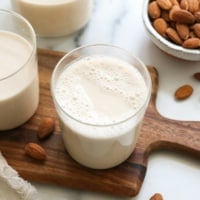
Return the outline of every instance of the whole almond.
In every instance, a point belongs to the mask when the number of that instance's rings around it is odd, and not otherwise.
[[[152,200],[163,200],[163,198],[161,194],[160,193],[156,193],[149,199]]]
[[[194,31],[194,32],[199,39],[200,37],[200,23],[197,23],[193,25],[192,28]]]
[[[199,0],[187,0],[188,4],[188,10],[192,13],[193,13],[199,10]]]
[[[181,0],[180,3],[180,8],[185,10],[189,10],[189,7],[188,0]]]
[[[25,149],[25,153],[29,156],[35,159],[40,160],[45,160],[46,158],[46,153],[44,149],[45,148],[43,148],[39,145],[35,143],[28,143],[27,145],[26,143]]]
[[[195,19],[194,15],[190,12],[186,10],[182,9],[175,9],[177,10],[173,10],[171,13],[171,15],[170,15],[172,20],[178,23],[187,24],[193,24],[195,20]]]
[[[183,42],[182,41],[175,29],[171,28],[167,28],[166,33],[169,38],[176,44],[182,45]]]
[[[157,18],[159,19],[155,19],[153,22],[153,26],[158,33],[163,36],[166,36],[166,31],[168,27],[167,22],[162,18]]]
[[[157,0],[158,5],[164,10],[168,10],[172,8],[172,2],[169,0]]]
[[[174,5],[169,11],[169,19],[172,20],[172,15],[175,10],[179,10],[180,8],[180,6],[178,5]]]
[[[42,120],[38,128],[37,134],[39,139],[44,139],[51,135],[53,132],[55,127],[55,123],[53,119],[51,118],[45,117],[47,118],[42,119]]]
[[[182,40],[184,40],[188,39],[190,35],[190,31],[188,25],[177,23],[176,24],[176,29],[178,34]]]
[[[184,41],[182,45],[184,48],[193,49],[195,49],[200,48],[200,39],[196,37],[192,38],[190,38]]]
[[[156,1],[152,1],[148,6],[148,13],[151,19],[155,19],[160,17],[161,13],[160,7],[158,5]]]
[[[200,81],[200,72],[197,72],[193,74],[193,76],[196,80]]]
[[[188,85],[184,85],[180,87],[175,91],[175,98],[178,100],[183,100],[187,98],[192,95],[193,91],[193,90],[192,86]]]

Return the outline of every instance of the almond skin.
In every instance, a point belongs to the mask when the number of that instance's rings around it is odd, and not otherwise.
[[[167,22],[162,18],[157,18],[159,19],[155,19],[153,23],[153,25],[156,31],[161,35],[165,37],[166,35],[166,31],[168,27]]]
[[[176,28],[177,32],[182,40],[184,40],[188,39],[190,35],[190,31],[188,26],[184,24],[182,24],[176,23]]]
[[[50,136],[53,132],[55,128],[55,121],[51,118],[44,118],[41,122],[38,128],[37,134],[39,139],[44,139]]]
[[[194,27],[193,25],[192,28],[197,37],[200,38],[200,23],[196,23],[195,25],[194,23]]]
[[[198,23],[200,23],[200,11],[198,11],[194,13],[195,21]]]
[[[188,85],[184,85],[180,87],[175,91],[175,98],[178,100],[183,100],[191,96],[193,92],[193,90],[192,86]]]
[[[193,74],[193,76],[196,80],[200,81],[200,72],[197,72]]]
[[[172,2],[169,0],[157,0],[158,5],[164,10],[168,10],[171,9],[172,5]]]
[[[163,200],[163,198],[161,194],[160,193],[156,193],[149,199],[152,200]]]
[[[189,11],[192,13],[193,13],[199,10],[199,0],[181,0],[180,5],[181,8]]]
[[[187,24],[193,24],[195,20],[195,19],[194,15],[190,12],[186,10],[182,9],[175,9],[177,10],[173,10],[171,13],[171,15],[170,15],[172,20],[178,23]]]
[[[179,7],[179,3],[178,0],[170,0],[173,6],[174,5],[178,5]]]
[[[190,9],[189,8],[188,0],[181,0],[180,3],[180,8],[186,10]]]
[[[200,48],[200,39],[196,37],[192,38],[190,38],[184,41],[182,45],[184,48],[191,49],[195,49]]]
[[[170,9],[169,14],[169,19],[172,20],[174,20],[172,18],[172,14],[173,14],[175,10],[180,10],[180,6],[179,5],[175,5]]]
[[[148,13],[151,19],[155,19],[160,17],[161,13],[161,11],[156,1],[152,1],[148,6]]]
[[[45,148],[43,148],[39,145],[35,143],[31,143],[31,142],[27,144],[26,143],[25,150],[26,155],[27,155],[37,160],[45,160],[46,158],[46,153],[44,149]]]
[[[193,13],[199,10],[199,0],[187,0],[188,4],[188,10],[192,13]]]
[[[175,29],[172,28],[168,28],[166,31],[167,36],[176,44],[182,45],[183,42],[182,41]]]

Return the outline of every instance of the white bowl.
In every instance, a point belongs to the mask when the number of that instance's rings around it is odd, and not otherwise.
[[[154,43],[155,45],[168,54],[181,59],[193,61],[200,61],[200,49],[187,49],[173,43],[169,41],[160,35],[153,27],[148,14],[148,5],[150,1],[151,0],[144,0],[144,2],[142,14],[143,22],[146,30],[149,36]]]

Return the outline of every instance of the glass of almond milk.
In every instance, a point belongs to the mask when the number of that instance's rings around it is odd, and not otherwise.
[[[85,26],[89,19],[92,9],[92,0],[11,0],[12,5],[14,10],[22,15],[29,20],[37,34],[42,37],[56,37],[70,34],[80,29]]]
[[[84,46],[74,50],[63,57],[56,66],[52,75],[51,86],[51,90],[55,105],[60,121],[63,139],[66,149],[73,159],[79,163],[87,167],[97,169],[104,169],[113,167],[125,161],[132,153],[136,144],[141,124],[150,98],[151,90],[151,81],[148,70],[143,63],[128,52],[118,47],[98,44],[94,45]]]
[[[39,97],[38,71],[36,53],[36,37],[33,29],[29,22],[17,13],[5,10],[0,10],[0,59],[1,63],[0,68],[0,131],[16,128],[26,122],[34,113],[38,105]]]

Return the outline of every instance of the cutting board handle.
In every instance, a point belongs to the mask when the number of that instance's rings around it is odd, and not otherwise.
[[[136,148],[134,152],[130,158],[128,162],[136,164],[135,167],[136,172],[134,173],[136,178],[137,182],[134,195],[138,193],[144,180],[148,163],[148,159],[150,154],[155,151],[160,150],[167,150],[185,153],[193,157],[193,156],[200,157],[200,122],[196,121],[197,122],[191,121],[180,121],[166,118],[159,113],[156,108],[156,101],[158,86],[158,73],[156,69],[152,66],[148,68],[152,78],[152,94],[148,109],[146,113],[141,131]]]
[[[144,129],[146,128],[147,130],[146,134],[150,133],[151,135],[151,131],[154,132],[155,137],[152,138],[147,144],[148,148],[146,148],[146,152],[144,153],[149,153],[154,150],[156,149],[173,150],[179,151],[187,153],[191,153],[192,156],[197,155],[195,156],[200,156],[200,121],[182,121],[170,119],[164,117],[159,114],[156,108],[156,100],[159,80],[158,79],[158,74],[157,70],[153,67],[148,69],[150,70],[154,70],[154,71],[153,75],[157,74],[156,76],[152,76],[152,87],[151,106],[152,109],[149,109],[147,113],[147,117],[149,114],[152,122],[155,117],[157,121],[156,125],[155,122],[153,128],[157,131],[155,135],[155,131],[151,130],[147,131],[148,127],[143,127]]]

